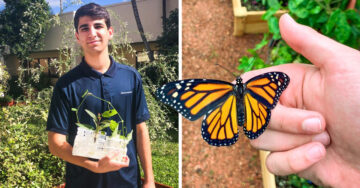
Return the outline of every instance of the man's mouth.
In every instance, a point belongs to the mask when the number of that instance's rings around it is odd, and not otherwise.
[[[88,44],[93,44],[100,43],[100,40],[92,40],[94,41],[89,41]]]

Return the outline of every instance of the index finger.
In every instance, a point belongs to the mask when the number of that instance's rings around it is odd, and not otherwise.
[[[241,76],[245,82],[251,78],[263,73],[269,72],[278,71],[282,72],[288,75],[290,79],[290,82],[288,86],[281,95],[279,100],[282,105],[289,107],[298,108],[304,108],[303,93],[303,83],[305,79],[305,74],[310,73],[308,72],[316,71],[315,67],[311,65],[299,64],[284,64],[286,65],[281,65],[248,72],[245,73]],[[313,93],[317,92],[315,88]],[[313,84],[318,84],[314,82]]]

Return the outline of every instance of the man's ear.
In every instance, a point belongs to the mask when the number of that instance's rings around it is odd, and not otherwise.
[[[75,33],[75,37],[76,37],[78,44],[79,42],[79,35],[77,31]]]
[[[109,39],[111,39],[113,38],[113,27],[111,26],[108,30],[110,38],[109,36]]]

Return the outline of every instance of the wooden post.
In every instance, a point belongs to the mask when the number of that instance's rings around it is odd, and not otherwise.
[[[266,162],[266,157],[268,156],[270,152],[268,151],[259,150],[261,164],[261,168],[263,183],[263,187],[266,188],[276,188],[275,177],[272,173],[269,172],[266,166],[265,160]]]

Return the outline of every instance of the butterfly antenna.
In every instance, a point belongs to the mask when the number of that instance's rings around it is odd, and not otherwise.
[[[219,66],[226,71],[231,74],[235,76],[233,77],[238,77],[238,75],[237,75],[233,72],[232,72],[228,69],[222,65],[217,63],[214,64],[218,66]]]

